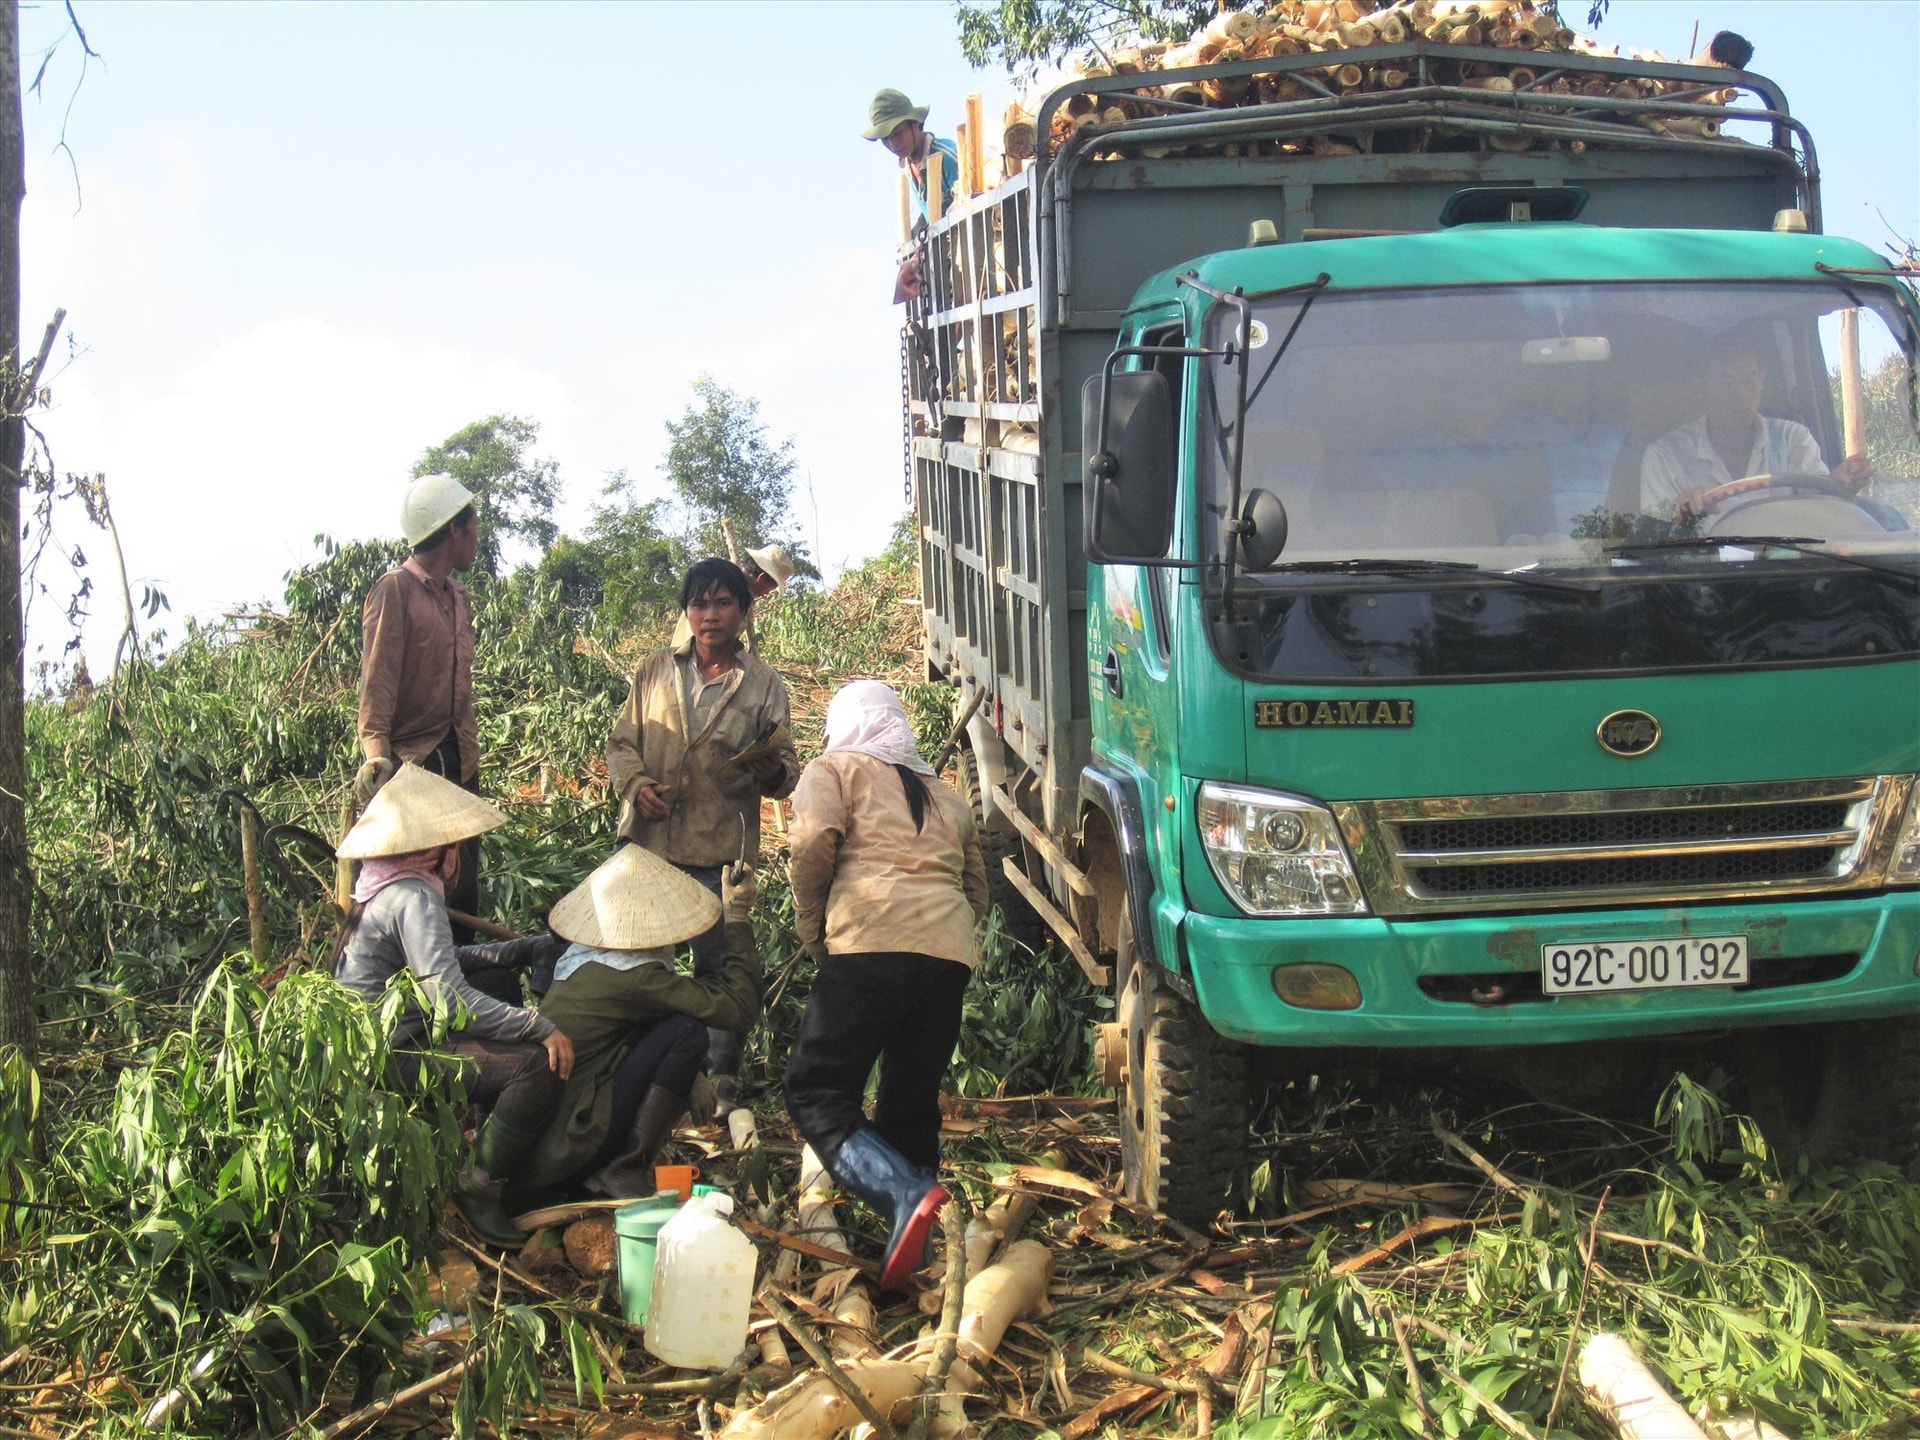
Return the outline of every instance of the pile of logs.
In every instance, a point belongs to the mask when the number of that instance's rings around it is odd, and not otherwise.
[[[1081,130],[1177,112],[1176,107],[1227,108],[1406,88],[1419,80],[1405,59],[1371,59],[1371,49],[1417,41],[1501,49],[1511,56],[1481,61],[1429,60],[1428,82],[1491,92],[1525,91],[1631,100],[1670,96],[1696,104],[1725,104],[1732,90],[1700,93],[1698,86],[1646,76],[1624,76],[1580,70],[1581,57],[1620,58],[1621,50],[1577,33],[1526,0],[1407,0],[1381,7],[1373,0],[1274,0],[1264,9],[1235,10],[1216,16],[1184,43],[1141,43],[1113,50],[1079,67],[1081,76],[1140,75],[1141,83],[1132,94],[1091,93],[1075,96],[1052,117],[1048,142],[1054,149]],[[1154,74],[1235,61],[1324,54],[1326,64],[1261,74],[1154,82]],[[1037,93],[1009,109],[1003,121],[1003,150],[1009,174],[1036,151]],[[1645,116],[1619,115],[1664,133],[1713,137],[1720,122],[1709,116]],[[1325,152],[1326,146],[1306,140],[1274,143],[1277,150]],[[1674,63],[1655,51],[1633,51],[1629,58],[1651,63]],[[1535,142],[1516,135],[1500,148],[1525,149]],[[1708,51],[1698,61],[1717,64],[1720,51]]]

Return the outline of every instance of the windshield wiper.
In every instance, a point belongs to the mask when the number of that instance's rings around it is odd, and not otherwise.
[[[1501,581],[1528,588],[1535,588],[1566,594],[1589,595],[1598,593],[1599,587],[1595,584],[1549,578],[1527,569],[1488,570],[1470,561],[1406,558],[1367,557],[1330,560],[1305,560],[1285,563],[1272,567],[1264,573],[1429,574],[1451,574],[1470,575],[1479,580]]]
[[[1817,537],[1752,535],[1673,537],[1653,540],[1611,542],[1605,548],[1610,552],[1719,548],[1726,547],[1756,550],[1766,548],[1782,549],[1855,567],[1899,583],[1904,588],[1920,593],[1920,574],[1829,549],[1817,548],[1830,543]]]

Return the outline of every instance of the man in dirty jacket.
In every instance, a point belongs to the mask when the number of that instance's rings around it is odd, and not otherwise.
[[[619,834],[672,863],[719,895],[723,866],[752,861],[758,856],[761,799],[782,799],[794,789],[800,768],[790,735],[790,702],[783,679],[741,643],[754,598],[746,576],[729,560],[707,557],[690,568],[683,582],[679,603],[693,634],[683,645],[649,654],[640,664],[606,752],[611,781],[623,802]],[[708,1069],[723,1111],[735,1103],[743,1033],[714,1028],[709,1031]],[[725,927],[718,921],[692,942],[695,975],[715,976],[725,959]]]

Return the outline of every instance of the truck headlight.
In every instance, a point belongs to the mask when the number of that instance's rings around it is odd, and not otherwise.
[[[1369,913],[1331,811],[1308,800],[1273,792],[1207,782],[1201,786],[1196,807],[1201,841],[1216,879],[1241,909],[1255,915],[1352,915]]]
[[[1892,884],[1920,884],[1920,779],[1916,779],[1911,790],[1905,816],[1897,836],[1887,879]]]

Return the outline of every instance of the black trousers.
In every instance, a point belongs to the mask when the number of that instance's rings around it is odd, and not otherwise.
[[[736,1076],[740,1072],[745,1034],[709,1026],[706,1054],[707,1071],[714,1076]],[[706,930],[690,940],[693,974],[702,979],[717,976],[723,967],[726,953],[724,915]],[[684,873],[698,881],[718,897],[722,895],[722,866],[676,865]]]
[[[611,1161],[626,1144],[640,1105],[649,1089],[656,1085],[686,1101],[707,1049],[707,1027],[689,1015],[674,1014],[634,1027],[630,1047],[613,1074],[609,1131],[597,1154],[582,1171],[591,1173]]]
[[[458,1063],[444,1058],[451,1055],[469,1063],[458,1065],[468,1101],[490,1112],[502,1125],[524,1135],[538,1135],[550,1123],[560,1103],[566,1084],[551,1068],[545,1046],[539,1042],[512,1042],[455,1036],[448,1039],[435,1053],[424,1054],[404,1040],[397,1042],[391,1060],[392,1081],[400,1088],[411,1088],[421,1060],[434,1067]]]
[[[830,955],[820,966],[788,1063],[785,1086],[788,1114],[824,1164],[831,1165],[845,1139],[868,1123],[909,1162],[930,1173],[939,1165],[940,1087],[960,1032],[963,995],[972,971],[960,962],[907,952]],[[861,1109],[867,1080],[877,1059],[881,1075],[871,1123]]]

